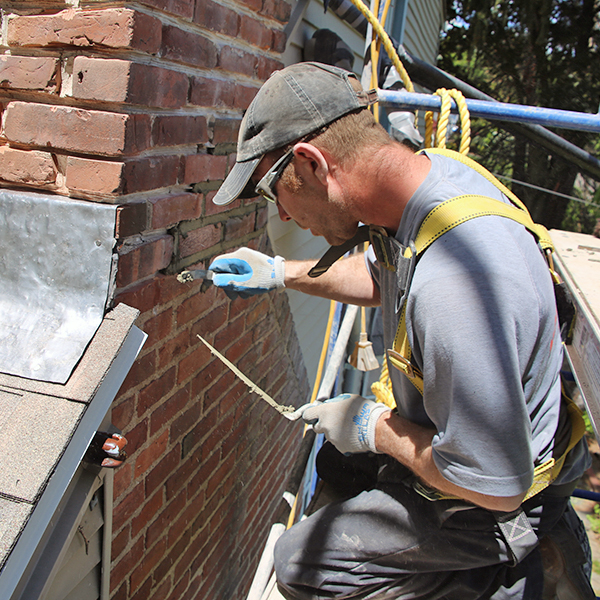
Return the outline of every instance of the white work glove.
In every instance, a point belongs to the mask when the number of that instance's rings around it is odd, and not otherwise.
[[[299,410],[304,421],[312,426],[316,433],[324,433],[326,438],[341,452],[345,454],[361,453],[370,451],[379,454],[375,446],[375,428],[379,417],[392,409],[382,403],[378,403],[360,396],[352,394],[343,394],[323,402],[317,402],[306,405]]]
[[[219,256],[209,265],[209,270],[214,272],[212,281],[214,285],[223,289],[230,298],[240,297],[245,298],[250,296],[267,292],[273,289],[284,287],[285,259],[280,256],[270,257],[262,253],[248,248],[241,248],[231,253]]]

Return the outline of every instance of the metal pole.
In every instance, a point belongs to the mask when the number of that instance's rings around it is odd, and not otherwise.
[[[496,120],[525,123],[531,123],[553,127],[595,132],[600,132],[600,114],[583,113],[556,109],[534,107],[505,103],[466,99],[466,104],[471,116],[485,118],[491,120]],[[378,90],[379,101],[383,105],[401,109],[416,110],[430,110],[439,112],[441,105],[441,100],[439,96],[404,91]],[[456,104],[452,101],[452,112],[457,112]]]
[[[528,123],[500,122],[499,126],[513,135],[526,137],[532,142],[545,148],[551,153],[559,156],[579,167],[582,172],[595,179],[600,181],[600,160],[586,151],[553,132],[539,125]],[[466,98],[496,102],[497,100],[454,76],[410,54],[400,45],[397,50],[400,58],[413,82],[431,90],[442,88],[450,89],[455,88],[462,92]]]

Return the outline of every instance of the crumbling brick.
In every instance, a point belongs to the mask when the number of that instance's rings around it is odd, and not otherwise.
[[[90,47],[99,46],[114,48],[134,49],[153,54],[160,48],[161,36],[161,24],[158,19],[131,9],[121,8],[107,8],[99,10],[84,10],[71,8],[52,15],[26,15],[9,17],[7,25],[7,41],[9,46],[29,47],[70,46]]]
[[[51,154],[46,152],[32,150],[28,151],[15,149],[5,146],[0,146],[0,180],[16,184],[33,185],[45,185],[54,183],[56,179],[57,170]]]
[[[188,76],[183,73],[159,67],[118,59],[93,58],[80,56],[75,58],[73,66],[73,81],[71,94],[74,98],[166,108],[178,108],[184,106],[187,101],[189,83]]]
[[[0,57],[0,87],[12,89],[35,90],[50,92],[56,92],[56,75],[59,63],[57,59],[51,57],[17,56],[5,55]]]
[[[161,270],[166,268],[170,263],[173,250],[173,238],[168,235],[163,235],[156,239],[145,242],[129,250],[125,253],[120,253],[119,260],[117,278],[117,287],[125,287],[133,283],[156,273]]]
[[[150,146],[150,121],[148,115],[139,114],[131,115],[93,110],[85,110],[64,106],[57,106],[17,101],[9,104],[4,113],[4,134],[10,142],[37,147],[50,147],[80,153],[115,156],[137,152]]]

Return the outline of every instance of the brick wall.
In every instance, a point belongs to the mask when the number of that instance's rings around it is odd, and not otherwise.
[[[133,2],[32,0],[3,4],[0,64],[0,185],[119,205],[117,299],[141,310],[139,325],[150,336],[115,402],[112,420],[129,438],[130,459],[116,472],[112,577],[113,599],[165,600],[242,598],[248,589],[301,432],[258,399],[209,353],[195,336],[200,332],[268,392],[285,403],[301,404],[308,396],[308,385],[285,294],[275,294],[231,302],[223,293],[199,283],[179,284],[174,275],[187,266],[206,266],[215,255],[243,244],[269,252],[264,201],[240,201],[223,209],[210,202],[234,159],[235,141],[242,113],[266,77],[282,64],[277,59],[285,44],[282,29],[291,12],[287,0],[140,0]]]

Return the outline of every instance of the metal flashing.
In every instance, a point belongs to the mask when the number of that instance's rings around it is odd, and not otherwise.
[[[3,284],[0,288],[0,372],[36,380],[65,383],[76,365],[101,322],[110,299],[115,239],[116,206],[75,200],[58,196],[0,189],[0,279]]]

